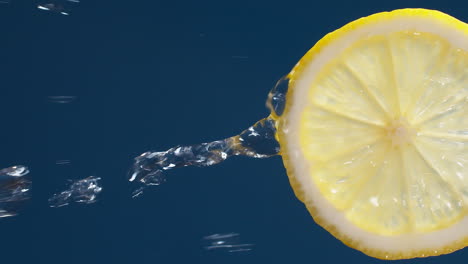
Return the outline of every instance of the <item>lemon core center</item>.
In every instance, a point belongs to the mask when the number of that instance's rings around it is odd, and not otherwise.
[[[386,137],[391,143],[392,147],[397,147],[406,145],[410,144],[413,137],[415,133],[414,129],[408,122],[404,117],[400,117],[391,121],[386,127],[385,130]]]

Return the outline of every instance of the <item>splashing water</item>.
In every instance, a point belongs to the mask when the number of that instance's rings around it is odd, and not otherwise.
[[[24,202],[30,199],[31,193],[32,181],[25,177],[29,172],[28,168],[24,166],[19,165],[6,168],[0,170],[0,218],[13,216],[17,215],[19,209]]]
[[[98,181],[102,178],[91,176],[84,179],[79,180],[75,181],[71,181],[70,186],[66,190],[59,193],[55,194],[48,200],[50,207],[62,207],[68,205],[72,202],[89,204],[97,202],[97,197],[102,190],[102,186],[101,188]]]
[[[280,154],[280,146],[275,137],[276,131],[276,124],[274,119],[270,116],[259,121],[238,135],[228,138],[211,142],[185,146],[176,146],[166,151],[154,152],[148,151],[135,158],[134,164],[129,173],[129,181],[137,183],[138,187],[132,194],[133,199],[140,196],[147,186],[160,185],[166,181],[166,176],[165,171],[175,168],[190,166],[204,167],[220,163],[230,157],[239,155],[257,158],[265,158]],[[284,110],[286,94],[289,80],[285,77],[280,79],[270,92],[266,104],[273,115],[280,116]]]
[[[274,120],[267,118],[257,122],[257,123],[241,133],[242,134],[227,139],[187,146],[177,146],[161,152],[146,152],[135,158],[135,162],[130,172],[129,182],[137,182],[141,185],[137,190],[133,192],[133,197],[137,197],[141,195],[145,186],[156,185],[160,185],[166,181],[166,177],[164,171],[179,167],[192,166],[202,167],[217,164],[232,156],[242,155],[257,158],[264,158],[273,156],[278,154],[280,149],[274,135],[275,131]]]

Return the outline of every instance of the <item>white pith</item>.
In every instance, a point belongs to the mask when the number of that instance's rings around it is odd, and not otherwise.
[[[323,197],[310,176],[310,171],[313,171],[314,164],[309,164],[300,150],[299,133],[300,117],[310,85],[318,73],[327,62],[348,47],[357,40],[365,37],[405,30],[412,30],[436,34],[446,39],[455,47],[466,50],[468,46],[468,41],[465,34],[436,21],[420,18],[399,18],[370,26],[364,26],[349,33],[344,37],[334,41],[329,45],[323,48],[319,54],[310,62],[304,68],[300,75],[301,79],[295,79],[293,98],[288,99],[293,101],[289,103],[290,109],[284,119],[283,133],[288,143],[285,151],[290,159],[295,176],[303,190],[305,203],[314,205],[318,214],[324,221],[337,228],[338,232],[358,242],[364,247],[372,249],[373,248],[391,253],[414,251],[424,251],[431,250],[435,251],[454,242],[468,237],[468,217],[447,228],[428,233],[387,236],[374,234],[357,227],[346,219],[342,211],[337,210],[332,204]]]

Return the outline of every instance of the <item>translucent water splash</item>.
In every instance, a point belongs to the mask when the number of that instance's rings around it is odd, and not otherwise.
[[[25,166],[19,165],[15,166],[14,166],[6,168],[0,170],[0,179],[6,177],[22,177],[28,174],[29,173],[29,169]]]
[[[73,202],[80,203],[88,204],[95,203],[99,194],[102,190],[98,181],[102,179],[98,177],[91,176],[84,179],[74,181],[70,181],[70,185],[66,190],[59,193],[55,194],[48,200],[50,207],[62,207],[68,205]]]
[[[217,251],[231,253],[252,251],[254,247],[254,244],[248,243],[242,243],[240,235],[237,233],[223,233],[221,234],[214,234],[207,236],[203,237],[203,244],[204,242],[203,248],[207,251]]]
[[[230,157],[239,155],[257,158],[266,158],[279,154],[280,148],[275,136],[276,132],[276,125],[274,116],[280,116],[284,110],[288,79],[283,77],[268,94],[267,105],[273,115],[259,121],[238,135],[228,138],[211,142],[185,146],[177,146],[165,151],[160,151],[154,152],[150,151],[146,152],[135,158],[134,164],[129,173],[129,181],[137,184],[138,186],[132,194],[134,198],[140,196],[147,186],[156,185],[160,185],[166,181],[166,171],[175,168],[190,166],[204,167],[220,163]]]
[[[202,167],[217,164],[232,156],[240,155],[258,158],[264,158],[279,154],[280,147],[275,138],[275,131],[274,120],[267,118],[259,121],[239,135],[222,140],[186,146],[176,146],[166,151],[156,152],[146,152],[135,158],[135,162],[130,172],[129,182],[138,182],[141,186],[133,193],[133,198],[141,195],[145,186],[154,185],[159,185],[166,181],[165,171],[175,168],[190,166]]]
[[[286,76],[282,77],[271,90],[268,95],[267,101],[266,102],[266,106],[270,109],[271,113],[277,116],[281,116],[283,114],[286,104],[286,96],[288,91],[289,85],[289,78]]]
[[[17,214],[23,203],[31,198],[32,181],[25,176],[28,175],[29,171],[27,167],[21,165],[5,168],[0,170],[0,218],[13,216],[17,215]]]

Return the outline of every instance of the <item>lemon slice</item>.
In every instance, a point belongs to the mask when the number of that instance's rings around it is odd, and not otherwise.
[[[315,221],[347,245],[374,257],[385,259],[397,259],[429,256],[445,254],[468,246],[468,25],[450,16],[437,11],[420,9],[403,9],[374,15],[359,19],[325,36],[301,59],[291,72],[285,113],[277,119],[278,138],[282,147],[282,155],[293,188],[298,198],[305,203]]]

